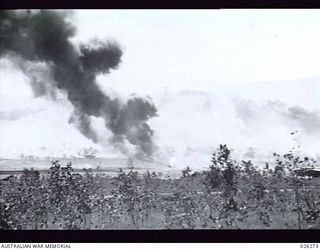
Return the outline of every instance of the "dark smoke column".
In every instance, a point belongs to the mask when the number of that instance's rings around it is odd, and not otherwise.
[[[39,70],[33,70],[30,74],[30,65],[46,64],[47,72],[47,82],[53,83],[49,87],[59,89],[67,93],[68,98],[74,109],[69,121],[75,124],[81,133],[96,143],[98,142],[97,134],[91,125],[91,117],[100,117],[104,119],[105,125],[113,134],[111,141],[114,145],[126,153],[125,140],[136,146],[138,157],[150,158],[156,147],[153,142],[153,132],[147,122],[150,118],[156,116],[157,109],[149,99],[135,98],[128,100],[126,104],[117,99],[113,99],[104,93],[99,87],[96,81],[97,73],[109,74],[111,69],[117,69],[121,61],[122,51],[116,43],[94,40],[87,44],[83,44],[77,49],[69,40],[76,34],[76,28],[70,21],[70,12],[63,12],[42,10],[37,12],[19,11],[0,11],[0,57],[7,57],[16,62],[18,67],[30,77],[35,96],[48,95],[53,92],[45,89],[49,85],[38,81]]]

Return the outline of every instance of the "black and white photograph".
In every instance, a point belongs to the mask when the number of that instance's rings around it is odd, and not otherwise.
[[[320,10],[302,9],[268,9],[154,10],[133,9],[47,10],[24,9],[20,10],[0,10],[0,230],[204,230],[291,229],[320,229]]]

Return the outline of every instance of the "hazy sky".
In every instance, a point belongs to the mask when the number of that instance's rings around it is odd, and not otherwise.
[[[77,43],[95,38],[116,40],[124,50],[121,66],[107,75],[98,77],[99,84],[107,92],[124,98],[133,92],[151,95],[159,110],[159,116],[149,122],[155,130],[155,137],[159,145],[176,148],[192,145],[203,149],[227,141],[246,148],[260,144],[266,149],[273,150],[290,145],[292,140],[288,136],[295,125],[282,125],[276,118],[269,116],[266,121],[258,117],[249,127],[237,113],[235,104],[230,98],[235,96],[252,101],[257,113],[268,110],[267,106],[258,107],[262,102],[279,100],[289,107],[298,105],[309,111],[320,111],[320,10],[87,10],[74,12],[74,22],[78,29],[73,41]],[[75,154],[81,147],[93,146],[92,142],[87,139],[68,122],[72,108],[63,94],[59,95],[57,103],[44,97],[34,98],[28,78],[7,60],[0,59],[0,157],[14,157],[21,153],[47,155]],[[320,144],[319,134],[311,134],[307,144],[311,147]],[[184,89],[196,90],[211,93],[210,95],[198,94],[174,93]],[[108,133],[103,126],[102,121],[96,120],[94,125],[101,131],[100,136],[108,137]],[[310,138],[317,144],[310,144]],[[185,155],[183,149],[179,155]],[[193,114],[197,114],[195,120]]]
[[[173,88],[195,88],[205,90],[210,89],[213,85],[230,83],[235,84],[247,82],[292,79],[320,76],[319,66],[320,60],[320,10],[119,10],[91,11],[77,11],[76,16],[76,22],[78,26],[78,39],[84,40],[94,37],[102,38],[107,37],[117,40],[123,47],[125,51],[121,69],[109,76],[111,84],[127,86],[131,88],[155,88],[166,86]]]

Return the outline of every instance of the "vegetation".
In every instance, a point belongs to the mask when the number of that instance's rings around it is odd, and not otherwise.
[[[154,172],[147,172],[141,175],[136,171],[131,160],[127,170],[120,169],[116,177],[109,177],[102,174],[93,174],[90,170],[86,170],[84,174],[74,173],[71,163],[62,167],[58,161],[53,161],[48,175],[42,176],[36,169],[25,169],[21,176],[10,176],[0,182],[0,229],[202,229],[320,229],[320,201],[319,178],[307,179],[298,176],[293,169],[307,167],[314,167],[317,163],[312,159],[295,155],[291,152],[284,155],[274,154],[275,164],[272,168],[267,163],[263,168],[255,166],[251,161],[235,161],[231,156],[231,152],[226,145],[221,145],[213,154],[211,164],[207,170],[200,172],[193,172],[189,166],[183,170],[179,179],[166,179]]]

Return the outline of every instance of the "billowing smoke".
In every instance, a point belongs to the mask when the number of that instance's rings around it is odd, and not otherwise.
[[[216,88],[214,92],[204,92],[192,90],[174,91],[164,91],[160,97],[159,90],[152,95],[159,108],[159,117],[152,120],[152,127],[157,131],[158,143],[160,149],[157,153],[162,162],[167,162],[172,166],[179,166],[183,168],[189,164],[193,168],[200,168],[209,164],[212,152],[221,144],[226,144],[233,149],[233,156],[239,159],[246,157],[254,152],[254,160],[263,162],[272,159],[272,153],[276,152],[284,155],[293,148],[299,148],[301,153],[315,156],[319,154],[320,140],[320,113],[316,106],[308,105],[300,99],[295,100],[291,103],[280,97],[267,96],[263,98],[256,98],[254,90],[252,95],[237,95],[237,91],[228,91]],[[319,87],[314,86],[308,100],[316,100]],[[283,96],[293,96],[295,92],[283,92]],[[252,86],[243,86],[243,92],[251,90]],[[306,88],[301,86],[300,93]],[[271,88],[269,93],[273,93]]]
[[[298,124],[306,133],[313,135],[318,133],[319,135],[320,131],[320,112],[316,111],[308,111],[301,107],[297,106],[293,107],[290,107],[285,115],[288,119],[294,123]]]
[[[295,106],[288,106],[284,103],[279,101],[270,101],[257,105],[254,101],[244,100],[238,98],[233,100],[237,114],[245,123],[245,124],[249,126],[253,125],[258,122],[266,123],[268,121],[274,124],[276,123],[281,124],[293,130],[298,130],[302,132],[306,135],[315,135],[320,134],[320,112],[313,110],[307,110],[297,105]]]
[[[49,96],[54,99],[56,94],[56,89],[64,90],[74,109],[69,121],[75,124],[81,133],[94,142],[98,142],[97,134],[91,124],[91,117],[100,117],[104,119],[105,125],[113,134],[111,141],[114,145],[126,152],[125,143],[135,144],[139,157],[150,157],[156,148],[152,140],[153,132],[147,122],[151,118],[156,116],[157,110],[151,100],[134,97],[124,103],[117,99],[111,98],[102,91],[96,81],[96,75],[101,74],[108,74],[113,69],[117,69],[121,61],[122,51],[118,44],[104,41],[94,40],[87,44],[82,44],[78,47],[69,41],[77,32],[71,21],[70,12],[63,12],[43,10],[39,11],[0,11],[0,57],[6,56],[15,61],[30,79],[35,96]]]

